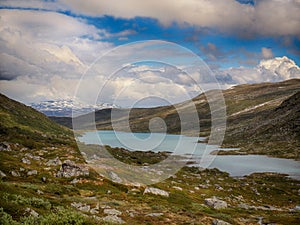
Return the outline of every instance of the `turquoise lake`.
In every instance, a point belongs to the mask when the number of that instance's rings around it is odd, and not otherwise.
[[[189,137],[181,135],[174,135],[162,133],[131,133],[112,131],[97,131],[95,132],[87,132],[77,139],[87,144],[91,144],[108,145],[112,147],[121,147],[133,151],[137,150],[144,151],[150,150],[154,152],[164,151],[171,152],[176,155],[189,156],[191,157],[190,161],[198,161],[205,151],[207,153],[218,149],[218,146],[209,145],[202,143],[197,143],[200,138],[196,137]],[[275,158],[259,155],[228,155],[224,156],[216,156],[213,161],[207,168],[217,168],[228,173],[232,176],[241,176],[248,175],[255,172],[274,172],[286,174],[295,179],[300,179],[300,162],[288,159]],[[200,166],[197,164],[192,164],[192,166]]]

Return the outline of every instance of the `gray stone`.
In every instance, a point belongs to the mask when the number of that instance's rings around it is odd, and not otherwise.
[[[26,208],[25,211],[27,213],[31,216],[36,217],[40,216],[39,215],[36,211],[30,208]]]
[[[6,174],[0,170],[0,176],[1,178],[6,177]]]
[[[69,183],[74,184],[76,184],[80,181],[76,178],[75,178]]]
[[[222,200],[220,200],[214,196],[211,198],[207,198],[205,199],[205,203],[206,205],[215,209],[222,209],[227,208],[227,202],[226,202]]]
[[[212,224],[213,225],[231,225],[231,224],[222,220],[219,220],[217,219],[213,221]]]
[[[11,171],[12,176],[16,177],[20,177],[20,176],[19,172],[15,171]]]
[[[156,195],[164,196],[165,197],[169,197],[169,193],[166,191],[156,188],[150,187],[146,187],[146,189],[145,189],[143,194],[147,194],[148,193]]]
[[[22,158],[21,161],[22,163],[30,165],[31,164],[30,160],[26,158]]]
[[[11,143],[6,142],[2,142],[1,144],[0,142],[0,151],[12,151],[10,144]]]
[[[61,165],[61,167],[56,176],[59,177],[64,177],[89,176],[89,171],[88,167],[84,165],[81,165],[75,164],[73,161],[67,160]]]
[[[44,192],[38,189],[37,192],[37,194],[41,195],[45,193]]]
[[[114,215],[118,216],[122,214],[122,212],[118,210],[114,209],[110,209],[106,208],[108,209],[104,209],[103,213],[104,211],[104,214],[110,215]]]
[[[90,210],[90,205],[85,204],[78,202],[80,203],[73,202],[72,204],[71,202],[71,206],[79,210],[80,211],[85,212],[89,212]]]
[[[101,219],[106,222],[119,224],[123,224],[125,223],[122,219],[115,215],[109,215],[103,218]]]
[[[113,182],[120,183],[122,183],[122,179],[115,173],[111,171],[109,171],[108,174]]]
[[[159,217],[165,215],[162,213],[149,213],[151,214],[147,214],[147,216],[154,217]]]
[[[57,157],[53,159],[51,159],[45,164],[48,166],[58,166],[62,165],[62,164],[61,160]]]
[[[244,203],[242,203],[238,205],[239,208],[247,210],[251,208],[250,206]]]
[[[177,186],[173,186],[172,188],[176,190],[182,191],[183,189],[182,188]]]
[[[27,174],[28,176],[37,175],[38,174],[37,170],[30,170],[32,171],[28,171]]]

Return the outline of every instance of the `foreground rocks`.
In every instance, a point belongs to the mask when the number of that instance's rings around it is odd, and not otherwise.
[[[143,195],[144,194],[148,194],[148,193],[156,195],[164,196],[165,197],[169,197],[169,193],[166,191],[156,188],[151,187],[147,187],[144,191]]]
[[[65,178],[80,176],[89,176],[89,170],[87,166],[79,164],[75,164],[73,161],[69,160],[65,160],[61,167],[56,176],[59,177],[67,177]]]
[[[228,207],[226,206],[228,206],[226,201],[221,200],[214,196],[211,198],[206,198],[205,200],[205,204],[210,207],[216,209],[223,209]]]

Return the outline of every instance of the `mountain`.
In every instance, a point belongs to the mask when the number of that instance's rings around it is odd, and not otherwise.
[[[299,158],[298,151],[294,148],[300,144],[298,118],[300,118],[299,111],[300,104],[296,104],[300,100],[297,97],[300,90],[300,79],[293,79],[291,80],[275,83],[249,84],[239,85],[223,91],[226,104],[227,118],[227,124],[225,138],[223,144],[224,147],[238,147],[244,152],[259,154],[266,154],[279,157],[292,158]],[[176,109],[180,108],[188,118],[192,109],[191,102],[185,102],[172,106],[165,106],[153,108],[111,109],[98,110],[95,114],[96,128],[102,130],[112,129],[111,120],[111,114],[113,111],[114,119],[114,129],[123,131],[129,115],[129,122],[131,130],[135,132],[149,132],[149,121],[154,118],[159,117],[165,121],[168,133],[180,133],[181,129],[181,121]],[[211,119],[210,109],[204,93],[196,97],[192,100],[197,109],[201,130],[199,135],[208,137],[210,133]],[[82,129],[89,129],[94,125],[89,123],[89,117],[92,114],[80,116],[73,119],[83,125]],[[71,120],[67,118],[60,118],[60,123],[71,125]],[[191,122],[189,129],[193,130],[193,126],[200,126]],[[157,132],[163,131],[158,127],[153,130]]]
[[[39,103],[31,103],[30,106],[48,116],[63,117],[70,117],[73,115],[72,114],[76,116],[86,114],[90,112],[92,112],[96,110],[108,108],[117,108],[118,106],[114,104],[107,103],[95,104],[86,104],[76,101],[72,100],[68,99],[70,100],[55,100],[43,101]]]
[[[277,57],[270,59],[261,60],[258,65],[252,68],[241,67],[239,68],[231,68],[223,70],[216,71],[216,77],[218,81],[224,84],[242,84],[251,83],[274,82],[278,82],[290,79],[296,78],[300,79],[300,69],[298,65],[292,60],[285,56],[281,57]]]

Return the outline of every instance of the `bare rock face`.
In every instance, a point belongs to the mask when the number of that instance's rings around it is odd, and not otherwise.
[[[70,160],[66,160],[61,166],[61,167],[56,176],[59,177],[70,177],[85,176],[89,176],[89,170],[87,166],[83,165],[76,164],[72,161]]]
[[[206,205],[215,209],[222,209],[227,208],[227,202],[226,202],[222,200],[220,200],[214,196],[211,198],[207,198],[205,199],[205,203]]]
[[[151,187],[147,187],[144,192],[143,194],[147,194],[148,193],[156,195],[164,196],[165,197],[169,197],[169,193],[166,191],[156,188]]]

